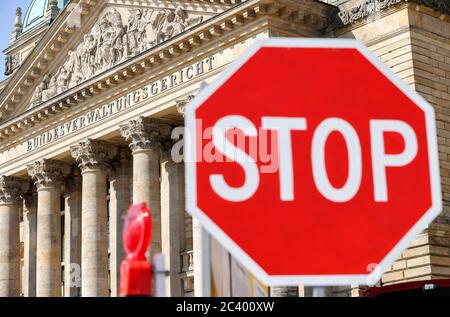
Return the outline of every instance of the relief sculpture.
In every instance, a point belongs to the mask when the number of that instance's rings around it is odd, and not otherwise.
[[[189,28],[202,22],[203,16],[190,17],[187,11],[181,8],[173,9],[129,9],[129,17],[126,21],[117,9],[112,8],[105,12],[89,33],[84,35],[82,41],[76,48],[69,51],[66,62],[51,76],[45,76],[42,82],[36,87],[31,100],[31,108],[78,85],[82,82],[105,70],[110,68],[125,60],[137,55],[183,32]]]

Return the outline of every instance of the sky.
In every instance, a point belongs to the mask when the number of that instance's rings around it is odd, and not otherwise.
[[[0,80],[4,80],[5,57],[3,51],[8,45],[13,29],[15,17],[16,8],[21,6],[22,10],[22,21],[24,17],[27,9],[32,0],[0,0],[0,47],[1,51],[0,66]]]

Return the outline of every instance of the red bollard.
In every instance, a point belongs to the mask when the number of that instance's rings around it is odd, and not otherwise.
[[[123,242],[126,255],[125,259],[121,265],[121,278],[120,293],[121,297],[129,297],[133,296],[146,297],[151,295],[152,267],[151,263],[147,259],[145,254],[150,244],[152,227],[151,218],[151,213],[146,204],[142,204],[134,205],[129,208],[124,225],[123,238]]]

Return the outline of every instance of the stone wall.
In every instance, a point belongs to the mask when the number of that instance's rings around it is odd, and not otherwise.
[[[439,150],[441,169],[440,169],[442,185],[444,211],[438,222],[448,222],[450,219],[450,106],[450,19],[448,24],[444,25],[436,23],[436,27],[447,27],[448,31],[447,38],[433,32],[433,27],[431,24],[429,29],[419,28],[412,29],[410,33],[413,59],[414,87],[435,109],[437,122]],[[422,19],[413,12],[412,19]]]
[[[429,228],[422,235],[418,236],[409,249],[404,252],[399,260],[394,263],[392,270],[383,276],[382,284],[390,284],[409,281],[450,277],[450,141],[450,19],[444,19],[421,13],[409,8],[409,20],[412,27],[408,34],[408,38],[404,39],[404,49],[406,53],[403,62],[394,66],[399,74],[407,83],[424,97],[435,108],[437,123],[441,178],[443,197],[443,212]]]
[[[411,245],[392,266],[391,270],[383,275],[381,284],[386,285],[417,280],[424,280],[450,277],[450,17],[426,7],[413,5],[405,5],[388,15],[374,19],[370,17],[366,20],[337,31],[336,35],[340,37],[353,38],[360,40],[401,78],[405,83],[418,92],[435,108],[437,124],[443,198],[443,212],[427,230],[417,237]],[[350,294],[350,289],[334,288],[335,295],[340,296],[345,293]]]

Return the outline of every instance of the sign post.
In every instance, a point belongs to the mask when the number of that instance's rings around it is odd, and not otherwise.
[[[313,297],[325,297],[326,295],[326,289],[323,287],[314,287],[313,290]]]
[[[257,42],[188,105],[186,117],[186,178],[188,211],[202,224],[204,228],[263,283],[272,286],[294,286],[373,285],[408,245],[442,210],[434,110],[426,101],[414,92],[362,44],[353,40],[269,39]]]
[[[193,262],[200,261],[201,265],[196,267],[200,268],[200,272],[196,273],[200,278],[200,285],[196,285],[194,282],[195,288],[195,292],[197,297],[211,297],[211,238],[209,234],[197,219],[194,219],[194,225],[200,240],[197,246],[200,250],[200,256]],[[199,92],[203,91],[207,87],[207,83],[203,81],[200,84]]]
[[[202,297],[211,297],[211,254],[210,250],[211,246],[211,242],[209,233],[202,227],[201,230],[202,257],[202,271],[201,269],[202,275]]]

